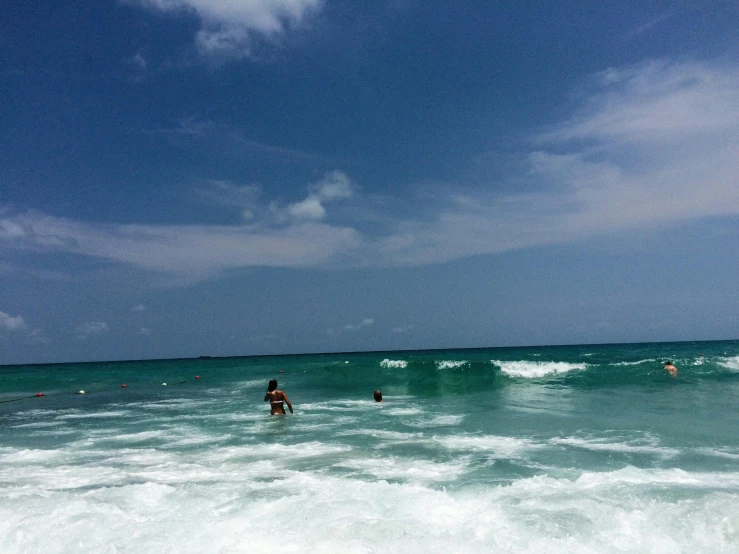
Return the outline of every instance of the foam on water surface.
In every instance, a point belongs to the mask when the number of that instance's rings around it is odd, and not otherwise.
[[[380,362],[380,367],[385,368],[405,368],[408,366],[408,362],[403,360],[391,360],[386,358]]]
[[[722,357],[717,360],[718,364],[726,368],[739,372],[739,356],[733,356],[731,357]]]
[[[465,367],[469,363],[466,361],[444,360],[435,362],[437,369],[441,370],[450,369],[456,369]]]
[[[585,370],[588,364],[582,363],[523,361],[509,361],[491,360],[491,363],[499,367],[503,373],[511,377],[530,378],[540,378],[550,375],[567,373],[576,370]]]

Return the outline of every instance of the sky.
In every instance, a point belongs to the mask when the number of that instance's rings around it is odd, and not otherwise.
[[[593,1],[239,0],[11,0],[0,8],[0,364],[499,346],[736,339],[739,332],[739,1]]]

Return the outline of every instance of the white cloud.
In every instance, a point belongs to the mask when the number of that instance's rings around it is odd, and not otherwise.
[[[287,212],[292,218],[299,219],[317,220],[324,219],[326,215],[326,210],[323,204],[334,200],[341,199],[352,198],[355,188],[346,174],[338,170],[334,170],[326,174],[323,179],[309,188],[310,193],[307,198],[300,202],[295,203],[288,206]]]
[[[370,318],[365,318],[361,323],[357,324],[346,324],[342,329],[346,331],[356,331],[372,325],[374,324],[374,319]]]
[[[45,335],[41,329],[30,329],[22,316],[12,316],[4,312],[0,311],[0,332],[4,331],[14,333],[14,337],[25,337],[27,343],[32,345],[39,344],[45,344],[49,342]]]
[[[136,53],[124,62],[131,68],[137,71],[143,71],[147,69],[148,63],[142,49],[139,49]]]
[[[359,331],[373,325],[375,320],[372,318],[366,318],[361,322],[357,324],[353,324],[349,323],[337,329],[330,329],[325,333],[329,336],[333,336],[345,332],[354,332]]]
[[[710,140],[728,131],[735,139],[739,122],[739,73],[736,68],[724,68],[698,63],[672,64],[654,61],[622,69],[609,69],[595,76],[592,82],[593,90],[581,112],[541,138],[555,143],[575,139],[591,140],[611,145],[622,144],[629,145],[668,146],[707,135]]]
[[[147,310],[146,306],[142,304],[139,304],[131,308],[131,311],[136,312],[142,312]]]
[[[26,324],[23,317],[19,315],[17,316],[12,316],[4,312],[0,311],[0,330],[12,331],[16,331],[21,330],[26,328]]]
[[[129,2],[162,12],[191,12],[197,14],[201,22],[201,27],[197,33],[196,43],[201,54],[208,56],[244,57],[252,55],[254,39],[260,39],[275,42],[290,29],[299,26],[311,11],[316,11],[322,6],[322,0],[128,0]]]
[[[326,209],[322,206],[320,198],[314,196],[310,196],[302,201],[288,206],[287,211],[290,216],[297,219],[306,219],[319,220],[324,218],[326,214]]]
[[[40,344],[47,344],[50,342],[41,329],[33,329],[26,335],[28,343],[33,345]]]
[[[327,201],[337,199],[351,198],[355,187],[347,175],[343,172],[339,170],[334,170],[329,172],[318,182],[309,188],[320,200]]]
[[[147,336],[150,336],[152,332],[151,333],[151,329],[147,328],[141,328],[139,332],[139,334]]]
[[[581,95],[582,108],[571,118],[534,138],[538,149],[528,154],[529,178],[539,193],[495,198],[480,196],[474,201],[450,202],[432,220],[410,219],[400,223],[396,232],[377,241],[380,258],[392,264],[441,262],[467,256],[570,241],[627,229],[657,227],[703,217],[739,214],[738,176],[739,172],[739,67],[696,63],[673,64],[652,62],[624,69],[611,69],[595,77],[587,94]]]
[[[99,336],[108,332],[109,328],[108,324],[104,322],[88,322],[81,325],[76,329],[78,338],[84,340],[92,336]]]
[[[259,266],[282,267],[305,267],[317,265],[356,247],[359,241],[358,234],[354,229],[317,223],[300,223],[286,227],[272,228],[257,225],[217,226],[195,225],[184,226],[92,224],[30,212],[13,217],[11,223],[23,229],[23,234],[5,242],[11,247],[46,252],[59,251],[101,258],[129,264],[148,270],[165,272],[196,279],[208,277],[229,269]]]
[[[393,333],[398,334],[403,334],[412,331],[412,330],[414,326],[411,324],[408,325],[395,327],[392,330]]]

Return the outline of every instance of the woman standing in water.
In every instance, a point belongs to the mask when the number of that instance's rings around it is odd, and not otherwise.
[[[286,394],[282,391],[277,389],[278,384],[276,379],[269,380],[268,390],[264,398],[265,402],[269,401],[271,405],[271,415],[277,415],[275,414],[285,415],[286,413],[284,409],[283,401],[287,404],[291,414],[294,413],[293,408]]]

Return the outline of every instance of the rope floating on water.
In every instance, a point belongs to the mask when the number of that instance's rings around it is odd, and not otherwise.
[[[33,398],[46,396],[46,395],[40,392],[38,393],[30,396],[26,396],[18,398],[5,400],[0,401],[0,403],[5,403],[12,402]]]
[[[0,400],[0,404],[14,402],[34,398],[38,398],[48,396],[42,392],[39,392],[33,395],[4,400]],[[84,389],[73,393],[57,393],[50,396],[69,395],[67,394],[83,395],[93,393],[108,392],[113,389],[105,389],[94,391],[85,391]],[[188,383],[190,381],[186,379],[175,383],[176,385]],[[119,388],[128,388],[127,384],[123,383]],[[195,378],[197,380],[201,379],[198,374]],[[166,383],[162,383],[162,386],[166,386]]]

